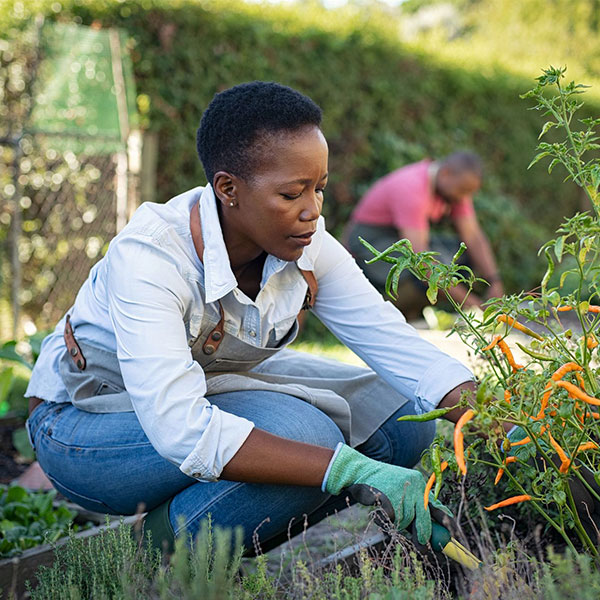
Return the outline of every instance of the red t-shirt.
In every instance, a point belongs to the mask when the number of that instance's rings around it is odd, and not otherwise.
[[[374,225],[394,226],[398,229],[407,228],[427,231],[431,222],[438,222],[446,215],[454,219],[475,215],[472,197],[464,197],[460,202],[450,204],[432,192],[430,188],[428,171],[432,161],[424,160],[417,163],[411,164],[394,171],[376,182],[367,192],[355,209],[352,215],[352,222]]]

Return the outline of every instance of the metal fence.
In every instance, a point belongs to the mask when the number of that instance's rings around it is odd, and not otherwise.
[[[122,35],[115,30],[99,31],[62,25],[44,26],[39,22],[27,37],[19,34],[12,40],[0,40],[0,340],[41,329],[50,329],[72,304],[92,265],[101,258],[115,234],[123,227],[138,204],[139,172],[141,165],[141,139],[134,122],[135,93]]]
[[[38,144],[34,138],[31,142],[31,151],[20,158],[17,177],[20,181],[18,187],[10,184],[4,186],[2,204],[0,208],[0,223],[8,229],[5,236],[2,264],[3,281],[11,284],[2,286],[5,306],[10,303],[10,317],[5,316],[5,331],[10,320],[10,329],[31,329],[31,322],[39,329],[50,329],[72,304],[91,267],[105,252],[110,241],[124,224],[137,203],[137,180],[120,154],[97,156],[76,155],[70,152],[60,152],[45,144]],[[125,185],[125,212],[120,205],[119,188]],[[12,162],[0,161],[0,171],[13,170]]]

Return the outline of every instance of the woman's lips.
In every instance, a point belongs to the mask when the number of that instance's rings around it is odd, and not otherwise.
[[[312,236],[314,235],[315,231],[311,231],[302,234],[290,236],[293,239],[298,243],[303,246],[306,246],[310,244],[312,240]]]

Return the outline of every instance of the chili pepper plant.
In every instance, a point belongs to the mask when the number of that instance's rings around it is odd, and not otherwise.
[[[450,297],[448,290],[461,282],[470,291],[480,279],[458,260],[467,247],[463,243],[449,265],[441,263],[434,252],[414,253],[408,239],[400,240],[382,252],[361,240],[376,256],[368,262],[385,261],[391,265],[386,285],[387,294],[396,295],[401,272],[406,269],[428,285],[427,298],[435,304],[441,291],[460,316],[454,329],[473,352],[485,361],[486,369],[474,398],[462,398],[461,403],[468,408],[455,427],[453,449],[436,444],[428,457],[434,471],[428,485],[438,497],[445,467],[467,477],[470,462],[488,466],[497,483],[503,476],[512,495],[485,509],[491,510],[526,501],[558,532],[573,551],[579,545],[600,561],[598,537],[584,527],[582,509],[573,496],[574,482],[588,492],[590,501],[600,504],[600,366],[598,359],[600,332],[600,161],[593,153],[599,149],[597,130],[599,118],[578,119],[574,116],[582,105],[580,98],[586,86],[572,82],[565,85],[565,68],[547,68],[537,80],[537,85],[521,97],[535,101],[534,107],[548,118],[540,134],[540,140],[551,130],[565,134],[564,142],[540,142],[530,167],[542,159],[550,159],[548,172],[561,164],[570,179],[583,189],[593,209],[565,219],[554,238],[539,249],[548,266],[539,288],[487,301],[483,313],[471,313]],[[465,448],[464,433],[483,433],[485,441],[477,437]],[[563,326],[566,314],[575,315],[578,327]],[[520,427],[518,436],[507,438],[507,424]],[[516,361],[511,350],[518,346],[526,360]],[[441,416],[439,409],[418,419]],[[558,278],[555,269],[563,271]]]

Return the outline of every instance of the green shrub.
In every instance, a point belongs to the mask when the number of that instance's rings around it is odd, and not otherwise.
[[[484,157],[487,173],[484,193],[479,200],[483,224],[501,258],[500,269],[513,290],[529,287],[541,268],[534,258],[526,261],[565,215],[579,208],[580,199],[573,186],[559,187],[560,173],[548,178],[543,167],[526,171],[530,148],[534,146],[541,123],[539,115],[523,110],[517,95],[528,87],[526,81],[499,71],[488,73],[449,66],[406,50],[398,41],[396,23],[374,9],[367,11],[356,7],[341,11],[328,11],[312,3],[302,3],[302,11],[296,6],[247,5],[239,0],[146,0],[34,1],[0,0],[0,30],[24,26],[38,10],[51,20],[122,27],[129,34],[142,118],[159,135],[160,159],[157,176],[157,200],[162,202],[179,192],[205,182],[195,151],[195,133],[202,111],[215,92],[249,79],[277,80],[311,95],[325,110],[324,128],[331,150],[331,178],[324,210],[330,229],[339,234],[351,210],[368,185],[387,171],[424,155],[439,156],[458,148],[472,148]],[[537,224],[526,232],[519,231],[527,219]],[[505,215],[500,208],[509,202],[511,207]]]

